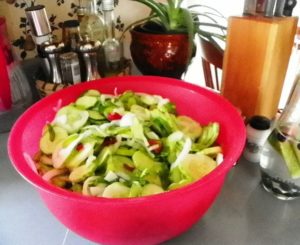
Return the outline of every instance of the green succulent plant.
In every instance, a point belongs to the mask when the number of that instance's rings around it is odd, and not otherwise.
[[[156,0],[132,0],[138,2],[150,8],[151,10],[150,14],[145,18],[138,20],[127,27],[125,31],[130,30],[133,26],[151,21],[160,26],[161,32],[170,33],[185,33],[188,35],[190,43],[190,53],[192,50],[193,42],[195,35],[199,35],[200,38],[203,38],[210,42],[217,48],[223,50],[222,45],[226,38],[226,26],[227,24],[226,19],[220,12],[213,8],[202,4],[195,4],[187,7],[183,7],[184,0],[166,0],[164,3]]]

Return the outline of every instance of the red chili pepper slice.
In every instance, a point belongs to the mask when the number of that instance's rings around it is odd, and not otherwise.
[[[135,168],[135,167],[129,165],[125,163],[123,165],[125,169],[131,172],[133,172]]]
[[[159,154],[162,150],[163,149],[163,145],[161,141],[159,140],[153,139],[149,139],[148,142],[150,145],[150,146],[157,145],[157,148],[156,148],[152,150],[155,154]]]
[[[109,114],[108,114],[107,118],[109,121],[120,120],[122,117],[123,116],[118,113],[111,113]]]
[[[79,143],[76,147],[76,149],[78,152],[83,150],[84,146],[82,143]]]
[[[103,142],[102,145],[104,146],[108,146],[116,143],[117,141],[115,137],[106,137]]]

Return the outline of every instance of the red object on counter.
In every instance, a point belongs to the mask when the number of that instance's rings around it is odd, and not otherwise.
[[[2,48],[0,48],[0,111],[5,111],[10,109],[12,104],[11,96],[10,83],[10,82],[7,69],[7,65],[4,53]]]

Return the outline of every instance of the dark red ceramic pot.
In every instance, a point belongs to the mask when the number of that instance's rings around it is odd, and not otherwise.
[[[131,36],[132,40],[130,45],[130,49],[133,62],[142,74],[147,75],[153,75],[169,77],[180,78],[183,72],[185,71],[189,61],[189,56],[188,52],[189,46],[188,38],[187,34],[162,34],[153,32],[149,32],[137,25],[131,32]]]

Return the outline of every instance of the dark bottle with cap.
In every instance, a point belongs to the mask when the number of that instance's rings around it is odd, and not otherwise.
[[[269,135],[271,131],[271,122],[268,118],[263,116],[258,115],[256,116],[251,117],[246,127],[247,135],[247,139],[245,148],[243,154],[244,158],[251,162],[256,162],[257,164],[260,160],[260,156],[262,148]]]
[[[64,42],[65,46],[65,51],[67,52],[71,52],[71,51],[75,52],[81,40],[80,31],[79,26],[80,24],[78,20],[68,20],[63,22],[62,31],[62,41]]]

